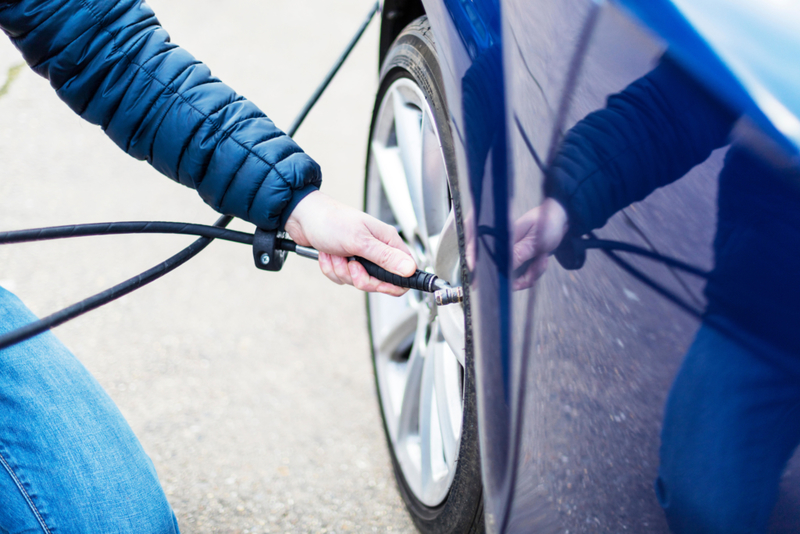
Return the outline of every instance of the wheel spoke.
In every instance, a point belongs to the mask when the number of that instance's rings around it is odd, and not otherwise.
[[[461,367],[456,357],[444,341],[437,342],[436,359],[434,367],[434,387],[436,395],[436,403],[440,425],[445,461],[448,466],[453,465],[458,455],[458,450],[462,416]]]
[[[376,345],[377,350],[382,354],[391,357],[395,355],[409,336],[413,334],[416,328],[418,319],[418,312],[410,306],[406,306],[401,310],[392,314],[386,313],[381,315],[387,319],[384,324],[379,324],[380,330],[378,333]],[[383,300],[387,300],[392,297],[377,296]]]
[[[443,230],[450,208],[447,178],[440,141],[428,114],[423,115],[422,125],[421,158],[421,200],[424,204],[424,220],[425,228],[427,236],[436,236]]]
[[[418,230],[425,244],[427,236],[425,218],[426,213],[423,198],[422,179],[423,123],[425,119],[425,115],[417,105],[411,104],[406,100],[399,90],[395,90],[392,95],[395,132],[398,146],[411,201],[418,224]]]
[[[439,307],[437,317],[442,334],[448,345],[461,367],[465,367],[465,335],[464,312],[460,305],[450,305],[443,307]]]
[[[412,202],[407,183],[399,148],[395,147],[387,147],[374,140],[371,144],[371,152],[377,166],[381,184],[386,194],[386,197],[395,219],[400,226],[407,241],[411,241],[417,232],[418,224],[417,217]]]
[[[450,210],[448,214],[438,238],[437,246],[434,252],[433,263],[435,274],[451,283],[455,282],[459,274],[458,269],[460,262],[460,255],[458,247],[458,240],[455,217],[455,210]]]
[[[419,434],[419,412],[421,389],[425,359],[423,352],[425,348],[425,331],[427,326],[426,321],[421,318],[418,323],[416,338],[407,365],[406,381],[399,413],[397,435],[394,439],[399,442],[414,434]]]
[[[460,283],[460,254],[458,248],[458,241],[455,220],[455,211],[451,210],[440,236],[434,259],[434,270],[437,275],[451,283]],[[437,308],[438,319],[443,336],[452,350],[462,367],[465,365],[465,332],[463,307],[454,305]]]
[[[435,407],[436,399],[434,390],[435,378],[435,362],[436,358],[434,353],[435,343],[432,343],[429,347],[425,358],[424,367],[421,379],[421,397],[419,407],[419,428],[421,452],[421,486],[423,495],[430,492],[430,488],[434,481],[434,464],[436,460],[435,455],[441,454],[441,445],[436,447],[437,442],[441,443],[441,432],[438,426],[438,415]]]

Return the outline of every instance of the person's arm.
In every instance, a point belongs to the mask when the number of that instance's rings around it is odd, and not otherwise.
[[[621,92],[609,97],[606,107],[588,115],[568,132],[551,167],[545,186],[545,195],[558,201],[567,211],[571,234],[579,236],[604,225],[611,216],[632,203],[643,199],[656,189],[673,182],[707,159],[713,150],[724,145],[737,117],[668,58],[664,58],[654,70],[634,82]]]
[[[298,244],[313,247],[320,251],[319,264],[323,273],[336,284],[350,284],[364,291],[376,291],[398,296],[407,291],[370,276],[359,262],[345,259],[351,256],[361,256],[391,271],[404,276],[411,276],[417,268],[407,248],[394,227],[355,209],[345,206],[317,191],[304,198],[292,212],[286,225],[286,230]]]
[[[0,25],[36,72],[48,79],[60,98],[85,120],[101,126],[111,139],[130,156],[146,161],[168,177],[197,190],[201,197],[217,211],[250,221],[266,230],[281,227],[293,207],[306,195],[321,185],[320,167],[253,104],[213,77],[207,67],[171,41],[150,8],[140,0],[20,0],[0,6]]]
[[[606,107],[590,114],[579,122],[567,133],[549,170],[545,184],[546,199],[542,205],[527,212],[515,224],[513,263],[515,269],[529,262],[529,267],[514,280],[514,289],[529,288],[545,271],[549,254],[557,248],[566,234],[578,237],[604,225],[612,215],[636,201],[641,200],[658,188],[673,182],[707,159],[713,150],[724,145],[737,117],[668,59],[664,58],[655,69],[608,99]]]
[[[0,25],[36,73],[48,79],[60,98],[85,120],[101,126],[111,139],[130,156],[146,161],[163,174],[198,191],[203,200],[219,212],[238,217],[267,230],[283,228],[298,205],[321,186],[320,167],[252,103],[212,76],[208,67],[171,42],[150,8],[142,0],[18,0],[0,2]],[[300,227],[323,252],[359,254],[396,273],[408,276],[415,271],[401,241],[377,229],[377,221],[341,228],[335,236],[325,229],[334,225],[306,215],[306,224],[288,225],[298,234]],[[356,276],[332,276],[324,259],[321,266],[331,280],[354,284],[361,289],[403,292],[369,278],[358,266],[348,267]],[[318,194],[307,204],[324,205],[329,216],[355,221],[353,211]]]

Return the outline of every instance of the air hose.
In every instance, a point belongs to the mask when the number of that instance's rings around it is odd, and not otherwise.
[[[134,233],[178,233],[203,236],[170,258],[148,270],[113,287],[48,316],[0,336],[0,350],[35,336],[119,298],[161,277],[182,265],[195,256],[217,238],[236,241],[244,234],[224,229],[234,218],[226,215],[221,217],[211,226],[176,223],[114,223],[82,225],[10,232],[2,234],[7,240],[0,243],[11,243],[87,235],[100,235]],[[376,2],[355,34],[287,131],[287,135],[294,136],[307,115],[317,102],[364,33],[375,14],[380,10],[379,2]],[[35,233],[43,237],[30,239]],[[139,225],[137,231],[132,231],[135,225]],[[163,231],[157,231],[153,229],[161,227]]]
[[[130,293],[176,269],[194,257],[216,239],[252,245],[256,265],[261,269],[280,270],[287,251],[295,252],[302,256],[318,259],[318,252],[312,248],[301,246],[272,232],[257,229],[255,234],[225,229],[234,218],[226,215],[220,217],[212,226],[199,224],[149,221],[99,223],[62,226],[4,232],[0,233],[0,245],[76,237],[149,233],[193,235],[201,237],[170,258],[146,271],[113,287],[18,329],[0,336],[0,350],[24,341]],[[567,269],[579,269],[585,260],[585,250],[600,249],[626,271],[690,314],[700,318],[702,313],[616,255],[615,251],[626,252],[649,258],[694,275],[707,278],[707,272],[678,260],[627,243],[598,239],[590,233],[588,238],[566,240],[555,254],[559,262]],[[437,305],[457,303],[463,300],[462,287],[453,287],[433,274],[418,270],[412,277],[400,277],[363,258],[352,257],[348,260],[360,262],[371,276],[400,287],[434,293]],[[351,40],[287,131],[290,137],[294,135],[360,39],[379,8],[377,1]],[[527,262],[514,271],[516,276],[527,270]]]
[[[635,278],[689,314],[702,320],[703,312],[690,304],[670,290],[660,284],[619,256],[617,252],[629,253],[651,259],[670,267],[707,280],[710,273],[704,270],[671,257],[628,243],[597,238],[591,231],[586,238],[567,237],[556,250],[554,254],[559,263],[567,270],[580,269],[585,262],[587,249],[599,249],[615,263]]]
[[[126,295],[154,281],[182,265],[195,256],[211,243],[215,237],[202,237],[170,258],[146,271],[115,286],[43,318],[0,336],[0,350],[28,339]],[[229,216],[221,216],[211,228],[221,229],[233,219]],[[17,243],[34,239],[8,241]],[[6,232],[6,234],[14,234],[17,232]],[[28,229],[20,232],[30,232]],[[96,233],[91,235],[102,235]],[[51,237],[55,239],[60,237]]]
[[[255,234],[226,229],[222,227],[232,219],[228,216],[223,216],[212,226],[187,223],[147,221],[95,223],[0,232],[0,245],[18,243],[91,236],[134,234],[176,234],[202,236],[198,240],[169,259],[137,276],[53,314],[4,335],[0,337],[0,350],[30,338],[123,296],[157,279],[178,267],[196,255],[215,239],[252,245],[257,267],[262,269],[276,271],[281,269],[286,252],[290,251],[309,258],[318,259],[318,250],[298,245],[292,241],[278,236],[278,232],[257,229]],[[362,264],[371,276],[400,287],[426,292],[435,293],[437,304],[444,305],[460,302],[463,298],[462,288],[453,288],[446,282],[433,274],[418,270],[411,277],[402,277],[390,272],[363,258],[353,256],[348,259]]]
[[[96,223],[61,226],[13,231],[0,232],[0,245],[78,237],[131,234],[174,234],[191,235],[234,242],[251,245],[253,241],[253,234],[225,229],[219,220],[213,226],[198,224],[186,223],[149,221]]]

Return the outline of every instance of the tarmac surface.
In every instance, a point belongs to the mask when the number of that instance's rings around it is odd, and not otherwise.
[[[367,532],[414,532],[396,489],[378,411],[369,352],[363,294],[328,282],[313,261],[293,256],[280,274],[257,271],[249,247],[218,241],[185,266],[137,292],[56,329],[56,333],[98,379],[124,413],[155,465],[184,533]],[[0,229],[7,230],[64,224],[124,220],[157,220],[211,223],[218,217],[195,193],[161,176],[144,163],[129,158],[96,127],[84,122],[59,101],[47,82],[26,68],[14,70],[22,58],[6,41],[0,43],[0,88],[15,71],[17,75],[0,95]],[[371,8],[371,0],[231,0],[221,3],[208,0],[154,0],[150,3],[176,42],[210,65],[214,74],[260,106],[281,127],[286,128]],[[18,295],[41,317],[107,288],[166,259],[193,240],[189,237],[144,235],[101,237],[0,247],[0,284]],[[325,192],[353,206],[361,207],[364,160],[370,115],[377,84],[378,21],[373,21],[367,34],[295,138],[323,167]],[[252,227],[238,220],[230,227],[250,231]]]

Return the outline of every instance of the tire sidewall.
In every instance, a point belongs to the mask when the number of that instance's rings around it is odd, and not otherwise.
[[[417,527],[424,533],[460,533],[483,532],[483,510],[477,413],[468,286],[465,282],[466,350],[462,431],[456,470],[448,495],[440,505],[430,508],[419,501],[408,486],[394,452],[386,423],[382,420],[399,491]],[[371,143],[380,105],[389,87],[399,78],[408,78],[420,87],[433,115],[442,148],[455,213],[463,280],[468,280],[466,269],[464,238],[453,141],[437,53],[427,17],[420,17],[403,30],[390,49],[381,70],[380,83],[373,114],[369,139]],[[371,325],[368,323],[376,387],[379,392]],[[367,173],[369,172],[370,150],[368,145],[367,158]],[[367,320],[370,321],[369,302],[367,298]],[[365,206],[367,192],[365,186]],[[377,399],[381,403],[380,392]]]

